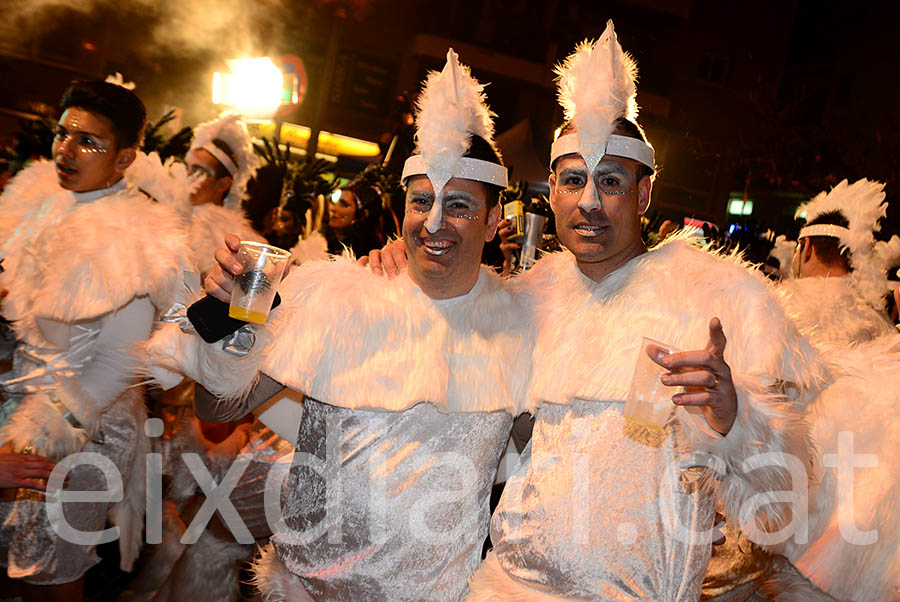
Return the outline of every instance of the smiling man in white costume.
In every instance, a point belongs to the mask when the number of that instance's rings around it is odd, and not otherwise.
[[[720,498],[728,515],[735,516],[754,494],[789,490],[805,487],[808,452],[804,423],[791,402],[808,399],[818,380],[811,348],[791,326],[762,275],[751,273],[737,258],[717,256],[676,237],[648,252],[640,236],[640,218],[650,203],[654,154],[636,123],[635,62],[621,50],[611,23],[597,43],[585,42],[558,68],[560,96],[567,122],[552,148],[550,190],[559,238],[568,251],[544,257],[513,285],[535,308],[538,331],[528,405],[538,406],[533,435],[493,517],[491,534],[495,547],[472,581],[471,601],[589,600],[695,601],[710,557],[715,501]],[[665,385],[690,387],[673,395],[674,412],[663,431],[650,431],[625,419],[622,412],[643,335],[687,351],[656,360],[670,371],[661,377]],[[761,506],[743,517],[749,526],[772,534],[789,523],[792,509],[778,503]],[[745,459],[769,451],[788,452],[794,460],[786,465],[765,461],[759,468],[742,464]],[[694,480],[697,464],[708,464],[707,473]]]
[[[411,266],[408,275],[388,282],[348,258],[308,263],[292,271],[279,288],[284,302],[257,333],[255,347],[241,359],[167,324],[148,348],[158,365],[190,376],[224,400],[198,393],[198,415],[204,419],[227,420],[239,417],[286,385],[307,395],[282,515],[283,520],[256,564],[257,582],[271,599],[334,601],[358,600],[435,601],[460,600],[478,563],[489,520],[488,498],[499,458],[527,386],[532,338],[527,316],[516,309],[500,278],[479,264],[483,244],[493,236],[500,216],[497,196],[506,185],[506,171],[492,143],[493,125],[482,88],[450,50],[443,72],[430,74],[417,107],[417,153],[405,163],[403,178],[408,188],[404,233]],[[234,279],[236,238],[228,237],[229,250],[217,251],[218,266],[207,279],[207,291],[227,300]],[[324,462],[334,472],[318,473],[315,464]]]

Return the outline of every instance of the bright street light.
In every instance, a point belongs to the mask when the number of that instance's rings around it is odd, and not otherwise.
[[[226,105],[234,108],[246,118],[268,119],[273,117],[283,101],[284,77],[282,73],[269,57],[234,59],[226,61],[231,73],[214,73],[213,80],[212,103]]]

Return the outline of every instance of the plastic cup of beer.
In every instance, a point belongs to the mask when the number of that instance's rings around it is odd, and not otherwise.
[[[229,309],[229,317],[258,324],[266,323],[278,286],[290,257],[290,252],[276,247],[251,241],[242,241],[236,258],[243,267],[243,273],[235,278]]]
[[[648,346],[652,345],[661,349],[664,354],[671,354],[679,351],[676,347],[642,336],[642,344],[635,367],[629,393],[624,410],[625,418],[648,428],[662,430],[674,410],[674,405],[671,399],[673,392],[672,388],[663,384],[660,380],[660,375],[668,371],[653,361],[648,354]]]

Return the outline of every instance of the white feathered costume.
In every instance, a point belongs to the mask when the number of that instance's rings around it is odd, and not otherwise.
[[[752,469],[743,461],[760,453],[785,452],[796,458],[793,467],[805,483],[810,452],[804,422],[791,403],[808,401],[819,380],[812,349],[789,323],[766,280],[734,258],[718,256],[693,246],[682,237],[671,237],[665,244],[634,258],[596,283],[582,273],[570,251],[544,257],[513,285],[533,305],[538,327],[528,405],[538,406],[532,438],[494,513],[491,530],[494,548],[472,580],[470,601],[647,600],[696,601],[709,560],[717,495],[729,516],[737,517],[745,502],[792,489],[790,469],[772,464]],[[706,348],[712,317],[720,318],[728,341],[725,354],[737,390],[738,412],[732,429],[724,438],[710,427],[703,415],[679,406],[663,431],[651,431],[624,419],[623,410],[644,336],[684,350]],[[581,44],[560,70],[560,99],[577,131],[558,137],[551,159],[577,152],[592,172],[604,154],[627,156],[653,168],[653,148],[639,140],[613,134],[615,119],[635,116],[635,64],[620,48],[611,21],[599,42]],[[773,532],[785,525],[789,512],[781,503],[761,507],[759,519]],[[701,453],[717,472],[698,476]]]
[[[231,356],[168,323],[146,346],[157,380],[171,382],[161,370],[189,375],[223,399],[216,415],[226,420],[246,414],[249,408],[241,398],[253,385],[259,371],[306,396],[295,458],[281,512],[282,520],[256,565],[257,581],[266,597],[275,600],[389,600],[407,602],[460,600],[478,563],[489,520],[489,497],[500,455],[506,446],[514,415],[521,410],[528,379],[533,340],[530,320],[515,304],[501,279],[483,267],[471,292],[443,301],[430,298],[405,274],[390,281],[374,275],[345,256],[331,262],[311,261],[292,271],[279,288],[284,301],[257,335],[253,352],[243,357]],[[462,156],[469,148],[453,138],[483,131],[472,126],[486,115],[481,88],[450,52],[444,72],[429,76],[430,97],[441,96],[449,110],[436,117],[454,125],[440,141],[460,150],[457,156],[413,161],[412,173],[424,174],[424,166],[454,166],[432,182],[436,191],[453,175],[470,179],[498,176],[499,165]],[[441,223],[442,198],[437,194],[426,222]],[[435,135],[420,143],[427,146],[441,138]]]
[[[841,245],[850,249],[853,270],[849,276],[801,278],[780,283],[778,290],[788,314],[832,366],[830,384],[807,409],[813,439],[822,455],[814,470],[810,495],[810,534],[808,542],[788,544],[782,552],[805,580],[784,564],[766,589],[781,602],[833,599],[857,602],[900,599],[900,446],[900,335],[882,310],[887,270],[897,260],[895,248],[900,241],[895,235],[890,242],[876,242],[873,235],[886,208],[882,184],[863,180],[850,185],[844,180],[830,192],[821,194],[799,209],[809,221],[825,212],[839,211],[850,223]],[[867,455],[865,461],[854,469],[852,489],[838,486],[839,469],[835,455],[842,449],[849,454],[851,444],[853,453]],[[855,541],[849,529],[869,534]]]
[[[782,450],[794,454],[803,466],[809,459],[804,425],[781,390],[811,392],[820,378],[812,362],[815,353],[790,325],[761,274],[751,274],[737,259],[713,256],[677,238],[636,258],[597,284],[582,274],[568,251],[545,257],[515,284],[535,299],[538,333],[529,403],[540,405],[530,446],[516,474],[510,480],[492,521],[493,552],[473,581],[471,600],[696,600],[710,554],[710,535],[717,492],[732,517],[753,494],[791,490],[788,472],[773,466],[744,471],[741,461],[755,454]],[[704,417],[678,408],[663,437],[648,437],[622,417],[643,335],[687,350],[705,347],[710,317],[719,316],[729,341],[725,353],[738,393],[738,416],[732,429],[724,439],[709,428]],[[728,466],[714,490],[706,482],[684,484],[680,467],[688,451],[710,452]],[[781,526],[784,516],[770,506],[770,527]],[[680,541],[672,529],[681,524],[693,534]]]
[[[2,377],[6,399],[0,439],[18,451],[30,446],[34,452],[56,459],[78,451],[97,452],[112,461],[124,481],[125,499],[111,507],[105,502],[67,505],[66,516],[74,528],[86,531],[102,531],[108,515],[119,527],[123,569],[129,570],[140,549],[144,498],[144,453],[149,445],[142,426],[146,415],[141,389],[134,386],[137,365],[128,349],[132,343],[148,337],[156,314],[171,305],[182,278],[183,259],[188,254],[183,218],[188,189],[186,171],[163,169],[157,158],[139,154],[122,181],[105,190],[75,194],[59,187],[52,161],[39,161],[14,178],[0,200],[0,238],[4,259],[0,287],[10,290],[2,305],[3,316],[12,321],[19,342],[12,371]],[[42,584],[72,582],[98,561],[93,545],[68,542],[51,529],[43,503],[27,495],[14,502],[0,502],[4,523],[2,561],[11,577]],[[96,469],[81,465],[69,472],[68,490],[104,489],[108,487]],[[155,193],[160,203],[147,197]]]

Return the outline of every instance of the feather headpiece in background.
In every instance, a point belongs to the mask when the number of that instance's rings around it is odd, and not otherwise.
[[[228,194],[224,200],[224,207],[238,209],[246,196],[246,186],[255,173],[260,163],[254,151],[249,133],[239,114],[231,111],[225,111],[216,119],[198,125],[194,130],[194,137],[191,144],[191,150],[201,148],[213,155],[230,172],[233,182]],[[236,164],[220,149],[213,144],[214,139],[220,139],[230,148],[236,159]]]
[[[104,81],[124,88],[130,91],[134,91],[136,86],[134,82],[125,82],[123,75],[119,72],[114,73],[116,74],[111,74],[106,77]]]
[[[560,65],[555,68],[558,85],[558,97],[566,119],[574,125],[576,138],[577,147],[592,172],[605,153],[607,142],[615,128],[615,121],[620,118],[636,121],[638,110],[636,99],[637,66],[631,56],[624,52],[617,38],[611,19],[600,38],[595,41],[586,40],[578,45],[573,53]]]
[[[411,156],[404,165],[403,181],[414,175],[426,174],[434,189],[436,215],[429,215],[426,227],[433,232],[439,227],[441,216],[439,199],[446,183],[453,177],[462,177],[506,187],[506,169],[500,165],[465,157],[470,148],[473,134],[483,138],[495,151],[493,113],[488,109],[483,85],[473,78],[468,67],[459,63],[457,55],[451,47],[447,54],[447,61],[442,71],[429,73],[416,105],[416,155]]]
[[[807,223],[824,214],[838,211],[848,222],[848,228],[833,228],[834,234],[825,233],[816,226],[808,226],[800,230],[799,238],[824,235],[839,238],[841,248],[846,248],[851,254],[852,277],[868,301],[877,307],[881,308],[883,295],[890,289],[886,273],[900,261],[900,239],[895,235],[887,242],[875,240],[875,233],[881,230],[879,220],[885,217],[887,209],[883,183],[861,179],[851,184],[844,179],[830,191],[820,193],[797,209],[795,217],[805,217]]]

